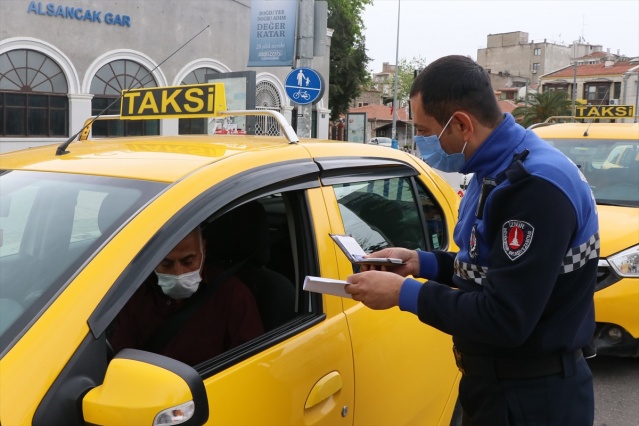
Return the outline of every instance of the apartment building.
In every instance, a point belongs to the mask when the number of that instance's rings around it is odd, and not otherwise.
[[[635,115],[637,115],[639,99],[639,58],[628,60],[617,61],[610,57],[601,57],[596,61],[582,59],[573,64],[540,76],[541,91],[565,90],[570,94],[570,98],[575,97],[575,101],[580,104],[597,106],[608,105],[627,105],[634,106]]]

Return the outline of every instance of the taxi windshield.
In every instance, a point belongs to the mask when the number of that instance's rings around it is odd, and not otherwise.
[[[106,177],[27,171],[0,171],[0,353],[4,353],[8,346],[76,274],[82,266],[119,227],[147,202],[165,188],[167,184]]]
[[[568,156],[580,169],[589,183],[598,204],[639,207],[639,140],[584,139],[557,139],[547,138],[546,140]]]

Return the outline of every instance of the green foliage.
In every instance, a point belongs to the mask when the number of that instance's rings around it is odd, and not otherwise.
[[[361,88],[371,79],[367,70],[367,65],[370,59],[366,54],[365,41],[362,31],[364,27],[361,16],[366,5],[372,4],[372,0],[328,0],[328,17],[327,26],[334,30],[331,42],[330,57],[329,102],[331,109],[331,120],[337,120],[341,114],[345,114],[349,109],[351,101],[361,95]]]
[[[425,58],[419,57],[415,57],[410,60],[403,58],[399,58],[398,75],[397,101],[400,106],[402,101],[408,101],[410,90],[414,79],[414,75],[415,70],[420,70],[426,67],[427,63]],[[388,88],[391,95],[394,93],[394,86],[395,76],[393,75],[390,80]]]
[[[519,106],[513,110],[512,115],[516,118],[521,118],[520,122],[524,127],[528,127],[533,124],[542,122],[552,116],[564,116],[571,115],[571,103],[568,92],[564,91],[550,91],[541,93],[528,93],[527,106]]]

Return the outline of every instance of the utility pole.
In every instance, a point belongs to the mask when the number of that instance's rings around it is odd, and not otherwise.
[[[636,75],[638,76],[636,82],[635,105],[635,112],[634,123],[637,123],[638,121],[637,117],[639,114],[638,108],[639,106],[639,73]]]
[[[314,33],[314,0],[300,0],[299,11],[299,27],[297,47],[299,61],[298,63],[300,67],[312,68]],[[312,104],[297,105],[298,112],[297,119],[297,133],[300,138],[311,138],[312,110]]]
[[[396,48],[396,56],[394,78],[394,86],[393,109],[392,124],[391,139],[397,139],[396,131],[397,113],[397,102],[398,80],[398,73],[399,69],[398,60],[399,35],[400,27],[400,12],[401,0],[398,0],[398,12],[397,25]]]
[[[571,122],[575,122],[576,108],[577,86],[577,62],[575,59],[574,66],[573,78],[572,109],[572,113]]]

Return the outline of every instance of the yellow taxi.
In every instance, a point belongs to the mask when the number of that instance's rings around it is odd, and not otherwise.
[[[375,312],[348,298],[303,291],[305,276],[344,279],[355,270],[329,234],[352,234],[367,252],[391,245],[431,250],[451,248],[459,196],[421,160],[404,152],[370,145],[299,139],[279,113],[271,113],[284,136],[220,135],[150,136],[78,140],[60,147],[48,146],[0,155],[0,425],[51,424],[138,425],[187,424],[234,425],[448,425],[460,422],[456,405],[460,374],[454,363],[451,337],[419,322],[413,315],[394,309]],[[122,308],[173,247],[199,225],[207,237],[207,258],[225,265],[253,291],[265,333],[199,364],[190,365],[156,353],[129,348],[114,352],[110,341],[112,325]]]
[[[601,248],[595,299],[595,313],[597,324],[594,340],[594,345],[598,354],[639,357],[639,123],[546,123],[533,127],[533,131],[567,155],[580,169],[590,185],[597,204],[600,230]]]

